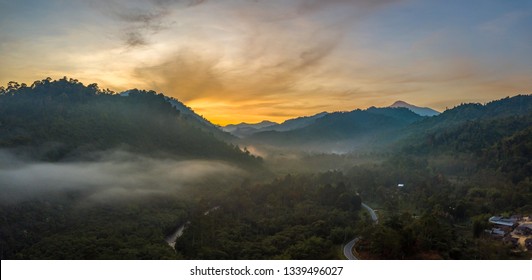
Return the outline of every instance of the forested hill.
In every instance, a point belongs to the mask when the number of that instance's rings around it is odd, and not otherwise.
[[[242,151],[237,147],[218,140],[212,134],[203,131],[184,117],[168,102],[164,95],[149,91],[131,91],[128,96],[120,96],[108,90],[100,90],[96,84],[84,85],[76,80],[65,78],[53,81],[48,78],[28,86],[10,82],[7,88],[0,89],[0,148],[9,148],[27,153],[32,157],[42,160],[55,161],[67,158],[83,156],[87,153],[118,148],[141,154],[176,157],[218,159],[248,164],[260,161]]]
[[[402,154],[429,156],[452,156],[453,158],[468,157],[470,161],[503,173],[507,175],[515,183],[525,180],[531,176],[532,172],[532,95],[520,95],[491,102],[485,105],[475,104],[465,104],[447,111],[436,117],[430,118],[414,124],[408,129],[406,138],[399,142],[395,149],[397,153]]]
[[[165,100],[171,104],[173,108],[174,108],[180,112],[180,117],[195,126],[223,141],[231,142],[237,138],[229,133],[224,131],[213,124],[202,116],[199,115],[190,108],[183,103],[178,100],[174,98],[165,96]],[[133,91],[139,91],[137,89],[128,91],[128,95]]]
[[[509,117],[524,116],[529,115],[532,111],[532,95],[519,95],[511,97],[507,97],[503,99],[492,101],[484,105],[477,103],[462,104],[446,111],[436,117],[427,119],[417,125],[420,130],[433,129],[435,130],[464,123],[468,121],[485,121]]]
[[[532,127],[532,95],[517,95],[488,103],[484,105],[478,104],[463,104],[452,109],[446,111],[438,116],[426,119],[410,126],[405,133],[409,137],[402,144],[408,147],[408,152],[421,153],[448,152],[452,153],[461,152],[472,152],[477,154],[500,141],[526,129]]]
[[[305,127],[283,132],[271,131],[256,133],[247,139],[253,142],[265,143],[280,146],[290,146],[300,148],[306,146],[311,149],[326,150],[333,146],[339,150],[352,151],[355,146],[361,147],[366,149],[380,143],[396,138],[394,135],[410,124],[424,118],[405,108],[378,108],[372,107],[366,110],[362,110],[358,109],[350,112],[337,112],[328,114],[318,119],[313,123]]]

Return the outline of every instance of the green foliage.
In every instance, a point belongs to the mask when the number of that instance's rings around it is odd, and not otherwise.
[[[419,154],[456,153],[472,153],[476,155],[480,155],[487,149],[491,147],[507,137],[511,137],[516,133],[521,133],[522,130],[529,128],[532,124],[532,114],[522,116],[515,116],[499,119],[483,119],[468,121],[455,125],[445,127],[437,130],[431,128],[427,133],[417,134],[404,143],[405,147],[405,152]]]
[[[0,246],[2,259],[327,259],[336,258],[339,246],[357,236],[361,237],[358,250],[373,259],[505,259],[530,257],[512,252],[510,247],[481,235],[488,226],[487,217],[501,213],[530,214],[532,210],[532,173],[531,96],[518,96],[485,104],[466,104],[447,111],[437,117],[419,118],[402,109],[377,109],[331,114],[316,121],[315,126],[282,135],[277,139],[298,144],[299,140],[316,136],[322,140],[355,138],[362,134],[397,139],[395,133],[403,133],[411,138],[396,147],[393,153],[362,164],[354,157],[342,157],[347,170],[294,175],[245,182],[236,187],[209,181],[206,188],[194,186],[186,200],[164,194],[110,203],[87,203],[91,192],[64,191],[34,200],[2,205],[0,211]],[[46,79],[29,86],[12,82],[0,90],[0,148],[10,148],[38,159],[52,161],[90,158],[91,152],[122,148],[143,155],[229,160],[245,166],[260,167],[260,160],[234,146],[219,141],[193,124],[172,107],[163,96],[154,92],[132,90],[126,98],[94,85],[85,86],[75,80],[65,78],[57,81]],[[380,222],[377,226],[366,217],[361,219],[359,213],[362,200],[379,210]],[[179,226],[187,224],[184,233],[176,242],[175,252],[163,239]],[[339,157],[315,157],[334,161]]]
[[[490,218],[490,214],[484,214],[482,215],[478,215],[471,218],[473,225],[472,224],[473,228],[472,230],[473,232],[473,236],[477,238],[480,237],[484,230],[489,228],[489,224],[488,219]]]
[[[487,149],[483,155],[483,161],[487,165],[509,175],[511,179],[514,183],[528,179],[529,181],[531,179],[532,171],[532,127],[530,121],[526,129],[519,131],[508,137],[502,139]]]
[[[90,202],[78,194],[65,197],[48,197],[44,199],[27,201],[14,205],[5,205],[1,207],[2,218],[0,230],[1,259],[174,259],[179,257],[164,241],[163,237],[171,232],[175,225],[184,220],[186,213],[186,204],[172,198],[154,197],[130,201],[118,200],[111,204]]]
[[[86,86],[75,80],[65,78],[56,81],[46,80],[36,82],[30,87],[12,87],[0,95],[0,148],[18,148],[30,153],[33,158],[49,161],[55,161],[86,156],[90,152],[114,149],[125,149],[137,153],[158,156],[218,159],[241,163],[246,166],[257,166],[261,161],[243,152],[237,147],[218,140],[181,116],[162,95],[152,91],[130,90],[128,96],[120,96],[108,91],[102,91],[94,84]]]
[[[198,259],[329,259],[335,256],[334,248],[354,235],[351,225],[357,221],[357,210],[360,206],[360,200],[354,200],[353,188],[341,182],[332,182],[322,185],[318,182],[325,179],[319,175],[293,176],[289,175],[267,184],[235,188],[219,201],[219,210],[213,211],[206,215],[200,211],[190,219],[191,223],[176,244],[176,250],[182,253],[185,258]],[[327,198],[323,199],[324,190],[329,190]],[[341,205],[335,204],[339,199],[346,203]],[[351,202],[355,205],[346,205]]]

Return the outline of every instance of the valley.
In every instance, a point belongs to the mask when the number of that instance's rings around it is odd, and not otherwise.
[[[343,259],[344,245],[350,244],[362,259],[530,259],[530,251],[510,243],[497,241],[485,231],[492,228],[488,221],[491,216],[532,215],[532,136],[532,95],[518,95],[482,104],[466,103],[440,113],[399,101],[388,107],[355,108],[351,111],[322,112],[277,123],[266,121],[255,124],[244,123],[222,127],[213,124],[180,101],[155,92],[135,89],[117,93],[65,78],[57,80],[45,79],[30,85],[13,84],[0,90],[0,188],[1,192],[0,249],[1,259]]]

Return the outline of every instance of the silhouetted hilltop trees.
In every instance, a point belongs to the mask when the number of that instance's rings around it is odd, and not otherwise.
[[[30,86],[11,82],[0,91],[0,148],[24,149],[37,159],[56,161],[69,157],[76,157],[90,152],[120,148],[143,154],[171,156],[176,157],[220,159],[244,163],[257,164],[258,160],[243,152],[237,147],[218,140],[211,134],[205,132],[180,115],[180,111],[173,108],[163,95],[153,91],[131,90],[128,96],[120,96],[111,91],[99,89],[96,84],[84,85],[77,80],[65,78],[53,81],[49,78],[34,83]]]

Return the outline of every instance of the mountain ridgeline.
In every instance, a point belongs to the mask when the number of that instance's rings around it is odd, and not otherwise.
[[[438,116],[424,120],[414,124],[406,130],[404,136],[394,144],[397,153],[427,157],[434,157],[451,156],[455,158],[468,157],[462,161],[476,164],[508,175],[514,183],[527,180],[532,172],[532,95],[519,95],[491,102],[485,105],[475,104],[463,104],[447,111]],[[462,163],[455,162],[455,167]]]
[[[295,118],[279,124],[265,121],[258,124],[248,124],[230,125],[220,129],[176,99],[152,91],[130,90],[119,94],[99,89],[96,84],[85,86],[76,80],[64,78],[56,81],[49,79],[37,81],[30,87],[12,82],[0,92],[0,147],[29,151],[32,157],[53,161],[97,151],[119,148],[141,153],[177,156],[189,158],[229,159],[244,162],[248,161],[257,162],[248,152],[241,152],[238,147],[226,142],[237,142],[234,135],[241,137],[240,142],[245,145],[264,145],[297,150],[342,153],[381,150],[402,150],[412,153],[431,153],[448,150],[474,152],[489,148],[505,138],[529,128],[532,103],[530,95],[520,95],[484,104],[463,104],[439,114],[430,108],[423,108],[399,101],[389,107],[381,108],[371,107],[365,110],[358,109],[348,112],[320,113],[312,116]]]
[[[467,146],[477,149],[486,148],[498,141],[530,126],[530,112],[532,112],[532,97],[528,95],[518,95],[484,104],[463,104],[441,113],[429,108],[419,107],[400,101],[388,107],[381,108],[371,107],[365,110],[358,109],[348,112],[321,113],[313,116],[288,120],[281,124],[251,128],[244,133],[238,133],[240,125],[233,126],[231,133],[242,138],[241,142],[250,145],[262,145],[315,152],[335,152],[342,153],[372,151],[396,151],[403,148],[413,153],[451,149],[443,145],[451,145],[460,152]]]
[[[76,80],[63,78],[55,81],[48,79],[37,81],[31,86],[10,83],[8,87],[0,92],[0,148],[7,148],[27,154],[33,158],[49,161],[56,161],[72,158],[82,157],[93,152],[117,149],[122,149],[140,154],[167,157],[209,159],[224,160],[248,164],[257,164],[259,160],[241,151],[238,147],[219,140],[215,135],[225,134],[206,121],[192,115],[191,111],[183,113],[175,108],[182,103],[151,91],[131,90],[125,95],[119,95],[107,90],[100,90],[96,84],[85,86]]]
[[[252,124],[246,123],[242,123],[234,125],[227,125],[221,129],[241,138],[245,138],[257,133],[270,131],[285,132],[303,128],[312,125],[318,120],[328,115],[328,112],[322,112],[314,115],[299,117],[287,120],[279,124],[269,121],[263,121],[259,123]],[[435,116],[441,113],[428,107],[420,107],[409,104],[403,101],[398,101],[388,107],[378,109],[395,108],[405,108],[420,116]],[[393,111],[379,110],[372,106],[367,112],[386,115],[393,118],[394,116]],[[338,113],[332,113],[337,115]]]
[[[424,116],[435,116],[441,113],[433,109],[426,107],[420,107],[407,103],[403,101],[397,101],[388,107],[395,108],[406,108],[419,115]]]
[[[398,102],[391,107],[318,114],[277,123],[241,124],[224,128],[242,138],[229,135],[176,99],[155,92],[134,89],[117,94],[93,84],[86,86],[75,80],[65,78],[55,81],[46,79],[29,86],[12,82],[5,88],[0,87],[0,192],[0,259],[342,259],[340,248],[355,238],[355,247],[361,259],[531,259],[531,251],[519,251],[511,239],[494,240],[488,218],[495,215],[531,215],[532,207],[532,95],[519,95],[484,104],[463,104],[430,117],[429,111],[415,112],[420,107]],[[363,202],[378,211],[379,223],[375,224],[361,207]],[[247,149],[265,154],[264,159],[251,155]],[[238,142],[247,146],[244,151],[230,142]]]
[[[317,118],[307,125],[296,129],[285,131],[267,131],[255,133],[246,139],[252,142],[277,146],[296,147],[311,150],[329,152],[348,152],[355,151],[359,149],[365,149],[369,146],[387,143],[391,135],[397,134],[405,127],[424,118],[405,108],[378,108],[372,107],[366,110],[362,110],[358,109],[350,112],[340,112],[330,113]]]
[[[273,126],[277,125],[277,123],[269,121],[261,121],[263,122],[252,124],[251,124],[243,122],[239,124],[233,125],[229,125],[222,127],[222,130],[238,137],[245,137],[260,131],[264,129],[267,129]]]
[[[399,145],[405,145],[408,152],[417,153],[431,153],[447,151],[452,152],[479,152],[490,147],[505,138],[529,129],[532,125],[532,95],[517,95],[488,103],[484,105],[478,104],[463,104],[444,112],[436,117],[425,119],[408,127],[403,135],[405,140],[400,142]]]

